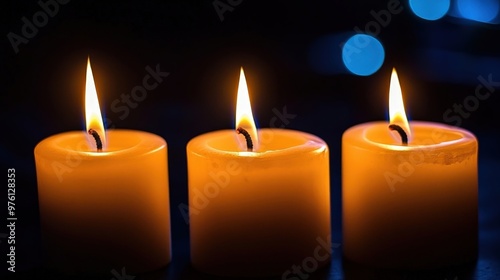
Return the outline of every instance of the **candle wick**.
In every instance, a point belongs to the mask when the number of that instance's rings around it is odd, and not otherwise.
[[[97,149],[98,152],[102,151],[102,142],[99,135],[95,130],[91,128],[91,129],[88,130],[88,134],[92,135],[94,138],[96,143]]]
[[[248,151],[252,151],[253,149],[253,143],[250,135],[246,130],[241,127],[238,127],[236,130],[237,134],[243,134],[246,140],[247,145],[247,149]]]
[[[390,124],[389,127],[390,130],[396,130],[399,134],[401,137],[403,146],[408,144],[408,138],[406,132],[398,125],[394,124]]]

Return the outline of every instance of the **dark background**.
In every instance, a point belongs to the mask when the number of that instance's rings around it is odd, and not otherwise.
[[[394,66],[398,71],[410,119],[447,123],[442,114],[474,94],[480,75],[500,82],[500,25],[475,22],[449,15],[437,21],[426,21],[414,15],[406,1],[400,1],[404,11],[392,16],[387,26],[381,27],[377,37],[385,47],[385,60],[378,72],[366,77],[353,75],[342,66],[340,43],[355,33],[354,27],[364,28],[375,19],[370,12],[386,9],[388,1],[243,1],[225,13],[222,22],[214,8],[212,0],[140,1],[121,1],[73,0],[59,7],[59,11],[15,52],[7,37],[10,32],[22,35],[22,16],[30,19],[41,9],[37,1],[3,1],[0,10],[0,105],[0,153],[2,170],[15,167],[17,184],[16,274],[18,279],[61,278],[66,277],[42,268],[36,180],[33,152],[35,145],[44,138],[61,132],[84,129],[83,96],[86,60],[90,56],[102,111],[108,119],[108,126],[148,131],[162,136],[168,143],[172,226],[173,262],[165,270],[136,277],[143,279],[213,279],[190,268],[188,227],[177,207],[187,201],[187,183],[185,147],[190,139],[205,132],[234,127],[234,110],[240,66],[245,69],[255,117],[260,127],[269,127],[275,109],[296,115],[285,127],[317,134],[327,142],[331,151],[332,241],[341,245],[334,253],[331,265],[310,277],[317,279],[500,279],[500,210],[498,206],[500,161],[498,111],[500,85],[466,117],[461,118],[460,126],[473,132],[478,138],[480,149],[479,163],[480,219],[480,255],[477,264],[427,272],[404,272],[382,271],[349,265],[342,260],[340,152],[342,132],[351,126],[363,122],[386,119],[390,71]],[[111,104],[143,81],[146,66],[155,67],[171,74],[126,116],[111,109]],[[0,239],[2,273],[6,272],[6,239]],[[6,217],[6,185],[0,199],[0,217]],[[327,51],[318,53],[318,42],[329,42]],[[2,225],[0,233],[8,232]],[[105,279],[113,278],[111,272]]]

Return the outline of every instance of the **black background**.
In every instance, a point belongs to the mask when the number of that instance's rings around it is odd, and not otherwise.
[[[414,16],[406,1],[400,1],[404,11],[392,16],[388,24],[377,32],[386,54],[384,63],[378,72],[366,77],[352,75],[342,67],[340,45],[332,44],[331,52],[319,55],[313,46],[324,37],[346,39],[358,26],[362,31],[374,18],[371,12],[386,9],[388,1],[243,1],[219,18],[211,0],[141,1],[125,1],[70,0],[52,17],[16,52],[6,36],[11,32],[21,35],[22,17],[30,19],[41,9],[37,1],[3,1],[0,10],[1,57],[0,64],[0,153],[2,170],[15,167],[17,180],[18,226],[16,233],[18,246],[16,260],[18,278],[31,279],[50,277],[56,279],[65,276],[42,269],[39,229],[38,204],[33,149],[38,142],[51,135],[66,131],[84,129],[83,96],[86,60],[90,56],[102,110],[108,120],[108,126],[148,131],[162,136],[168,143],[172,225],[173,263],[165,270],[137,277],[147,279],[210,279],[189,267],[188,227],[177,207],[187,201],[187,183],[185,147],[190,138],[205,132],[234,127],[234,110],[240,66],[245,69],[255,117],[260,127],[268,127],[277,110],[296,115],[285,127],[315,134],[327,141],[331,151],[331,181],[333,242],[340,244],[333,256],[332,265],[311,276],[318,279],[364,279],[371,278],[390,279],[500,279],[500,209],[497,204],[500,195],[499,182],[500,160],[498,115],[500,85],[458,125],[473,132],[478,137],[480,148],[479,172],[480,190],[480,255],[478,263],[472,267],[459,267],[430,272],[399,272],[377,271],[359,267],[352,269],[341,259],[341,195],[340,160],[341,134],[351,126],[363,122],[386,119],[390,71],[394,66],[398,71],[410,119],[450,123],[442,115],[474,94],[479,75],[500,82],[500,25],[477,23],[450,16],[437,21],[426,21]],[[126,116],[111,109],[111,104],[143,81],[146,65],[155,68],[158,63],[161,70],[171,74]],[[318,71],[311,62],[319,57],[331,63],[329,71]],[[5,239],[0,239],[2,274],[7,268]],[[0,218],[6,215],[6,185],[1,200]],[[2,225],[0,233],[8,231]],[[103,278],[111,279],[111,273]]]

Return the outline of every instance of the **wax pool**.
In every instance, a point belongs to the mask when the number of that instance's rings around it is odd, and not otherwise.
[[[152,270],[168,264],[171,256],[170,237],[169,192],[167,162],[167,144],[161,137],[150,133],[130,130],[110,130],[107,134],[108,145],[104,151],[98,153],[90,147],[84,132],[68,132],[52,136],[40,142],[35,149],[39,202],[43,239],[49,264],[60,269],[107,272],[114,268],[120,272],[123,267],[130,273]]]
[[[354,126],[343,134],[342,147],[343,250],[345,257],[356,262],[379,267],[398,268],[430,268],[458,264],[474,260],[477,254],[478,193],[477,160],[478,147],[476,138],[468,131],[450,126],[426,122],[410,122],[413,138],[407,147],[395,140],[388,131],[388,122],[373,122]]]

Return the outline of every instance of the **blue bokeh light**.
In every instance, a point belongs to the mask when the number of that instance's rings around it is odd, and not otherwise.
[[[378,40],[372,36],[363,34],[356,34],[347,40],[342,49],[342,59],[347,69],[354,74],[362,76],[369,76],[376,72],[383,64],[385,56],[385,52],[383,47],[379,40]]]
[[[456,4],[459,12],[462,17],[471,20],[486,23],[493,23],[494,19],[497,17],[500,5],[498,0],[483,0],[479,1],[475,0],[457,0]]]
[[[423,19],[428,20],[436,20],[442,18],[448,11],[450,7],[450,0],[410,0],[409,3],[410,7],[414,14]]]

